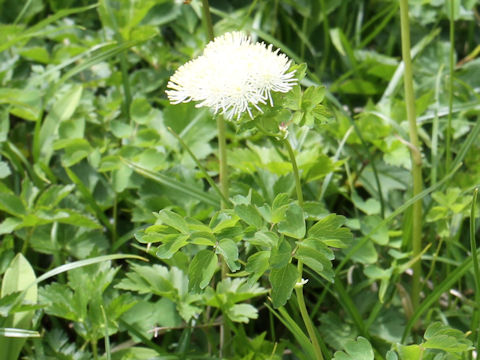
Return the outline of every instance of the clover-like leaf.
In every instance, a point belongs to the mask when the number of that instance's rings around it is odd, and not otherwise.
[[[341,351],[335,352],[333,360],[374,360],[374,355],[372,347],[368,340],[362,337],[358,337],[356,341],[350,340],[345,345],[345,352]]]

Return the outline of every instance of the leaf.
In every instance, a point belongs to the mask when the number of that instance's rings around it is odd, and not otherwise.
[[[75,189],[75,185],[71,184],[66,186],[60,185],[53,185],[49,187],[40,195],[36,201],[36,207],[41,206],[54,207],[63,199]]]
[[[436,349],[451,352],[465,352],[463,351],[473,350],[472,343],[461,331],[450,327],[439,322],[435,322],[428,326],[425,332],[424,337],[427,341],[422,344],[423,348]]]
[[[4,219],[4,220],[0,225],[0,235],[3,234],[8,234],[21,227],[22,221],[20,218],[12,217],[8,217]]]
[[[342,351],[335,352],[333,360],[374,360],[374,355],[372,347],[368,340],[362,337],[358,337],[356,341],[351,340],[346,343],[345,348],[346,353]]]
[[[16,292],[25,290],[24,300],[35,305],[37,301],[37,285],[31,286],[35,281],[36,277],[32,267],[25,257],[20,253],[15,256],[4,275],[1,290],[0,297],[2,298]],[[2,357],[7,360],[17,360],[21,350],[25,342],[25,338],[17,338],[15,339],[0,337],[0,349],[2,349]],[[4,322],[4,326],[8,328],[18,328],[28,330],[31,325],[31,321],[34,314],[33,310],[14,313],[10,315]]]
[[[399,344],[397,344],[398,352],[399,356],[400,354],[400,359],[404,360],[417,359],[422,359],[422,355],[424,351],[419,345],[411,345],[407,346]]]
[[[40,289],[39,297],[41,303],[46,305],[45,310],[48,314],[52,315],[73,321],[79,321],[86,316],[87,309],[85,304],[82,305],[78,298],[74,297],[73,291],[68,286],[57,283],[53,283]]]
[[[352,242],[353,236],[351,232],[348,228],[342,227],[346,221],[346,217],[333,214],[329,214],[321,220],[316,223],[309,229],[308,233],[308,237],[310,237],[321,240],[326,245],[338,248],[345,248]]]
[[[33,121],[37,121],[41,115],[42,103],[42,92],[35,90],[31,90],[12,88],[0,88],[0,104],[10,104],[12,107],[8,110],[14,115],[27,120]]]
[[[156,252],[157,257],[161,259],[169,259],[183,247],[187,245],[188,241],[189,235],[172,234],[170,235],[166,235],[162,236],[162,240],[163,244],[159,246]],[[142,238],[145,239],[145,236]],[[147,237],[150,235],[146,235]]]
[[[157,217],[161,220],[163,224],[170,226],[178,231],[183,234],[188,234],[190,233],[188,225],[184,219],[184,218],[177,214],[169,210],[163,210],[158,213]]]
[[[134,121],[138,124],[146,124],[150,120],[150,116],[153,110],[149,102],[144,98],[135,98],[132,102],[130,106],[130,115],[133,121]]]
[[[222,255],[231,271],[234,272],[240,269],[240,265],[237,262],[239,255],[237,244],[233,240],[229,239],[223,239],[219,241],[217,248],[217,253]]]
[[[253,285],[265,272],[268,269],[269,265],[270,251],[259,251],[249,257],[246,265],[245,270],[249,273],[248,284]]]
[[[370,238],[376,243],[384,246],[388,244],[389,240],[388,227],[384,222],[383,224],[383,219],[376,215],[372,215],[370,216],[366,216],[361,222],[361,226],[363,234],[369,234]],[[370,232],[375,229],[376,229],[374,233]]]
[[[258,311],[253,305],[247,304],[234,304],[234,305],[226,309],[226,314],[232,321],[237,322],[248,323],[250,319],[258,319]]]
[[[9,166],[7,162],[3,161],[0,161],[0,179],[3,179],[7,177],[11,174],[11,171]]]
[[[292,249],[290,245],[287,240],[281,239],[276,246],[272,248],[271,253],[269,260],[269,264],[271,268],[279,268],[283,267],[289,263],[292,255],[291,256]]]
[[[237,215],[246,223],[249,225],[253,226],[257,229],[260,229],[263,225],[263,220],[260,214],[256,208],[253,205],[249,204],[241,204],[236,206],[235,206],[234,210]]]
[[[324,244],[320,241],[311,239],[307,239],[298,243],[298,249],[296,252],[295,257],[300,260],[318,274],[327,280],[333,283],[334,275],[331,262],[334,258],[333,252]]]
[[[272,204],[271,211],[271,218],[270,222],[274,223],[275,224],[281,222],[285,217],[285,212],[287,211],[290,200],[288,194],[284,193],[279,193],[275,198]]]
[[[53,152],[53,147],[52,147],[54,139],[58,136],[58,129],[60,122],[70,119],[78,106],[83,92],[83,88],[80,84],[72,87],[69,91],[62,95],[53,105],[49,113],[45,119],[40,129],[38,138],[35,138],[34,145],[34,155],[35,159],[39,159],[40,155],[42,155],[42,161],[47,165]]]
[[[306,229],[304,215],[303,210],[298,204],[292,203],[288,208],[285,215],[285,220],[284,220],[278,224],[278,231],[283,234],[297,239],[302,239],[305,235]]]
[[[19,197],[13,194],[2,192],[4,193],[0,193],[0,210],[1,210],[11,215],[17,216],[21,216],[26,214],[26,210],[25,206]]]
[[[296,268],[293,264],[288,264],[282,268],[276,269],[272,269],[270,273],[269,279],[272,286],[272,290],[271,294],[273,306],[277,308],[286,304],[290,297],[294,287],[296,283],[299,278],[298,272]]]
[[[217,267],[218,258],[216,254],[209,250],[200,250],[194,257],[189,265],[188,274],[189,281],[188,288],[193,294],[198,293],[207,286],[211,279]]]

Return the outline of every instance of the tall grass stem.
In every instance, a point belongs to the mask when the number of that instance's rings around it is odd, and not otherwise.
[[[450,10],[449,29],[450,44],[449,61],[449,72],[450,70],[449,79],[448,108],[449,108],[448,117],[447,127],[446,132],[446,145],[445,168],[446,173],[450,168],[450,164],[452,159],[451,148],[452,126],[452,120],[453,98],[453,83],[454,63],[454,59],[455,41],[454,32],[455,28],[454,23],[454,0],[450,0],[450,5],[449,12]]]
[[[410,52],[410,34],[408,8],[408,0],[400,0],[401,35],[402,49],[402,56],[405,64],[404,79],[405,98],[411,147],[413,188],[412,197],[417,196],[422,190],[422,162],[417,127],[415,107],[415,102],[413,86],[413,77],[412,64]],[[422,202],[420,199],[413,204],[412,215],[413,219],[412,224],[412,243],[413,257],[419,256],[422,248]],[[413,276],[411,292],[411,298],[414,310],[418,307],[421,288],[420,280],[421,274],[421,260],[413,265]]]
[[[470,216],[470,241],[471,251],[473,262],[473,269],[475,281],[475,303],[480,305],[480,265],[479,267],[477,248],[475,237],[476,226],[475,221],[476,216],[475,212],[478,193],[479,188],[477,187],[474,189]],[[478,324],[480,317],[480,313],[478,308],[476,307],[473,314],[472,319],[471,327],[473,334],[473,338],[477,353],[480,349],[480,333],[478,329]]]

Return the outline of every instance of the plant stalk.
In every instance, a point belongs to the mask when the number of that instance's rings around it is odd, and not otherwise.
[[[410,151],[411,151],[412,165],[413,190],[412,197],[417,196],[422,190],[422,162],[417,128],[413,84],[413,77],[412,64],[410,52],[410,35],[408,11],[408,0],[400,0],[401,35],[402,49],[402,56],[405,64],[404,81],[405,96],[407,115],[409,126],[409,134],[411,146]],[[417,200],[412,206],[412,221],[412,243],[413,257],[417,256],[421,253],[422,245],[422,200]],[[413,267],[413,272],[414,270],[411,292],[412,303],[414,311],[418,308],[421,288],[420,280],[421,274],[421,261],[417,261]]]
[[[295,290],[301,315],[311,342],[313,346],[315,354],[317,360],[323,360],[323,357],[320,345],[318,341],[316,333],[308,312],[303,294],[303,285],[295,287]],[[284,139],[283,142],[288,152],[294,175],[298,203],[303,209],[303,195],[298,168],[293,149],[288,139]],[[299,281],[302,281],[303,271],[303,262],[298,259],[297,268],[299,276]]]
[[[283,142],[287,149],[292,166],[295,180],[295,184],[298,203],[299,203],[300,207],[303,207],[303,193],[302,191],[300,178],[298,168],[296,161],[294,152],[292,147],[288,139],[283,140]]]
[[[451,149],[452,125],[453,94],[453,84],[454,62],[455,39],[454,34],[454,0],[450,0],[450,6],[449,35],[450,44],[449,61],[449,68],[450,72],[449,77],[449,89],[448,106],[449,108],[446,133],[446,145],[445,168],[445,172],[449,171],[452,158]]]
[[[204,23],[208,37],[209,41],[213,41],[214,37],[213,25],[209,8],[209,4],[208,0],[202,0],[202,11]]]
[[[475,212],[476,205],[479,188],[478,187],[474,189],[470,217],[470,241],[471,251],[473,262],[473,269],[475,281],[475,303],[479,304],[480,300],[480,265],[479,267],[477,248],[475,237],[475,233],[476,229],[475,220],[476,215]],[[480,334],[478,330],[478,323],[480,316],[480,311],[476,308],[473,315],[472,320],[471,327],[473,334],[473,340],[477,353],[480,349]]]
[[[218,146],[219,166],[219,170],[220,188],[222,195],[222,209],[227,208],[228,204],[224,199],[229,199],[229,185],[228,176],[226,142],[226,125],[223,116],[219,115],[216,118],[218,135]]]

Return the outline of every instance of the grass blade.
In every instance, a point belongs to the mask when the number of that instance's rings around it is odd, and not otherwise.
[[[36,331],[22,329],[14,328],[0,328],[0,336],[6,337],[19,338],[25,338],[40,337],[41,335]]]
[[[310,359],[315,360],[315,354],[314,349],[308,338],[304,333],[297,323],[292,319],[284,307],[278,308],[278,312],[272,308],[269,304],[265,303],[266,306],[272,314],[276,316],[292,334],[301,346],[303,350],[308,356]]]

